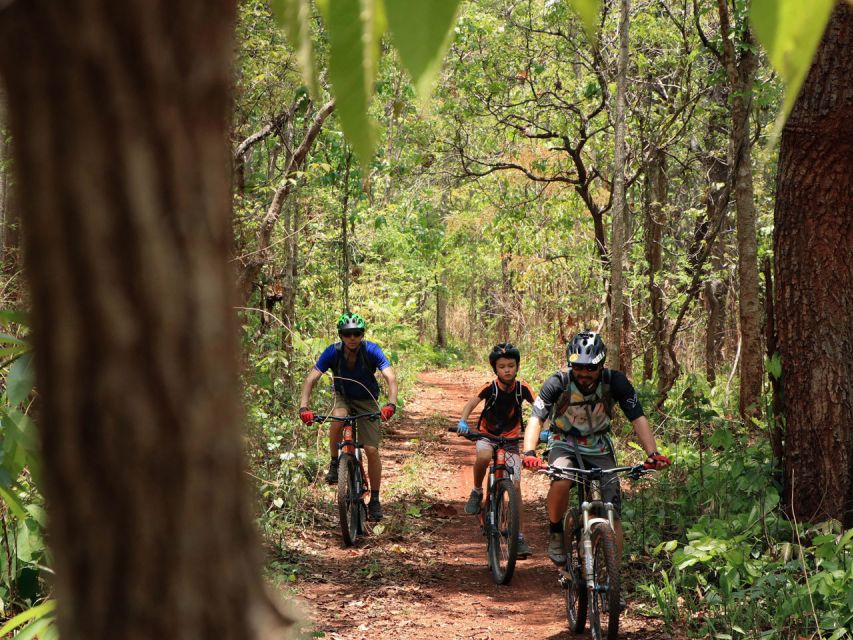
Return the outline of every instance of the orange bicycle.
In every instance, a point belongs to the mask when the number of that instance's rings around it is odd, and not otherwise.
[[[486,507],[479,512],[480,525],[487,540],[487,551],[488,563],[495,582],[502,585],[509,584],[513,575],[517,557],[521,499],[513,480],[513,469],[506,464],[506,447],[521,441],[521,437],[510,438],[498,437],[479,431],[472,431],[460,435],[472,441],[485,438],[497,445],[493,450],[487,485],[485,500]],[[457,433],[457,427],[451,427],[447,431]]]
[[[361,418],[376,419],[381,415],[377,412],[346,416],[314,415],[314,421],[320,423],[327,421],[339,421],[344,423],[341,441],[338,445],[338,468],[337,503],[342,536],[346,546],[354,545],[359,535],[364,535],[366,531],[364,524],[367,520],[367,506],[364,501],[371,494],[368,478],[365,472],[362,451],[363,445],[357,441],[357,420]]]

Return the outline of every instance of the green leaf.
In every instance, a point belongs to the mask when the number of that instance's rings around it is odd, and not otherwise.
[[[0,497],[6,504],[15,516],[21,519],[26,518],[25,506],[19,498],[13,493],[3,486],[0,486]]]
[[[18,324],[27,324],[27,317],[25,313],[21,311],[11,310],[0,310],[0,326],[5,326],[13,323]]]
[[[319,85],[313,62],[311,31],[311,9],[310,0],[272,0],[272,6],[273,12],[286,29],[287,37],[296,54],[297,59],[303,72],[303,76],[311,94],[315,101],[319,99]]]
[[[385,0],[389,29],[402,63],[413,79],[418,96],[424,99],[428,96],[434,79],[439,70],[452,33],[460,0],[434,0],[427,2],[420,0]]]
[[[766,361],[766,366],[768,373],[778,380],[781,379],[782,373],[782,369],[781,356],[779,352],[775,352],[773,356]]]
[[[601,0],[570,0],[570,4],[581,19],[585,30],[589,39],[594,41],[596,38],[596,34],[601,11]]]
[[[362,166],[366,172],[374,152],[376,136],[374,123],[368,114],[369,101],[372,96],[378,57],[378,46],[381,35],[380,27],[384,22],[378,0],[329,0],[325,15],[330,47],[329,76],[336,101],[337,112],[343,131],[354,150]]]
[[[790,112],[809,69],[836,0],[813,0],[806,2],[799,0],[753,0],[750,9],[750,19],[757,37],[767,51],[771,62],[785,84],[785,97],[782,109],[777,122],[777,127],[785,120]]]
[[[31,353],[26,353],[14,361],[10,368],[7,380],[7,396],[11,405],[16,405],[24,401],[28,396],[33,387],[35,380],[35,373]]]
[[[43,617],[55,609],[55,600],[48,600],[17,615],[5,623],[0,629],[0,636],[4,636],[14,629],[34,619]]]

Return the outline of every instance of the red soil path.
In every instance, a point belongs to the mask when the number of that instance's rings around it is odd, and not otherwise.
[[[535,554],[518,564],[510,586],[495,586],[486,564],[485,543],[475,517],[465,515],[462,509],[472,484],[473,445],[445,431],[457,421],[464,403],[484,381],[483,373],[472,371],[435,371],[419,375],[416,391],[400,419],[392,423],[383,443],[383,504],[386,516],[381,529],[350,548],[343,547],[334,512],[332,488],[318,486],[330,508],[298,540],[287,541],[289,560],[303,568],[292,585],[310,620],[305,629],[316,636],[335,639],[368,639],[393,636],[408,639],[487,639],[492,638],[567,639],[577,637],[567,631],[563,592],[557,584],[557,572],[546,556],[547,521],[545,514],[546,478],[525,472],[523,478],[524,507],[523,528]],[[629,596],[629,607],[621,619],[620,638],[638,640],[671,638],[659,621],[639,615],[639,605]],[[422,474],[408,480],[412,469],[420,470]]]

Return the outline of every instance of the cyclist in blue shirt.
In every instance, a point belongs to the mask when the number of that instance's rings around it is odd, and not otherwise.
[[[375,412],[378,407],[379,387],[375,375],[377,368],[388,384],[388,402],[380,410],[381,420],[388,421],[396,411],[398,387],[395,373],[381,348],[375,343],[363,339],[367,324],[360,315],[348,312],[341,315],[337,323],[338,333],[342,340],[326,348],[308,374],[303,385],[299,411],[300,419],[307,425],[312,425],[315,413],[308,406],[313,387],[326,371],[331,369],[334,377],[334,403],[330,413],[336,416],[342,416]],[[359,441],[363,443],[368,465],[368,477],[371,487],[371,497],[367,507],[370,520],[379,521],[383,515],[379,498],[381,479],[381,460],[379,454],[381,435],[379,420],[359,419],[357,425]],[[338,479],[338,444],[341,440],[343,423],[336,421],[331,423],[330,436],[330,467],[325,479],[328,484],[336,484]]]

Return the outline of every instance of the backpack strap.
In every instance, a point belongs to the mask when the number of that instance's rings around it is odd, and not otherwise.
[[[335,345],[335,358],[331,366],[334,376],[339,377],[342,359],[344,358],[343,349],[343,343],[338,341]],[[368,365],[365,351],[363,343],[359,348],[357,359],[358,364],[367,371]]]
[[[490,398],[486,402],[480,414],[480,421],[478,421],[478,428],[481,421],[486,412],[496,405],[499,389],[496,378],[492,383],[492,393]],[[516,380],[515,385],[515,396],[517,405],[521,410],[523,401],[523,389],[520,381]]]

